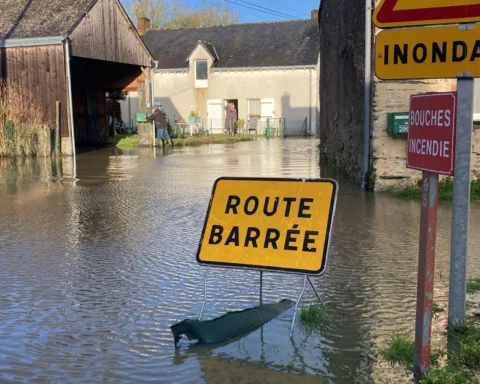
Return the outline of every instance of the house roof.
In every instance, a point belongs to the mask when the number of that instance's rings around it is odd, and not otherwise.
[[[0,25],[0,40],[7,39],[40,38],[58,36],[66,36],[70,30],[91,7],[97,0],[1,0]]]
[[[186,59],[186,61],[190,60],[190,58],[194,53],[200,45],[209,55],[210,55],[213,61],[217,61],[219,58],[213,45],[207,42],[199,40],[197,44],[190,54]]]
[[[296,20],[296,21],[264,23],[242,24],[227,26],[185,29],[150,30],[142,37],[157,63],[159,69],[165,69],[184,68],[188,67],[187,58],[197,45],[199,40],[212,44],[219,59],[212,66],[221,68],[236,67],[300,66],[317,64],[319,49],[319,37],[318,24],[308,20]]]

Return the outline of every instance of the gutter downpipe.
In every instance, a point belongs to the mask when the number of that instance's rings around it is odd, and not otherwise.
[[[151,70],[151,101],[152,99],[151,107],[153,108],[155,103],[154,92],[154,81],[155,71],[158,67],[158,61],[152,61],[154,62],[154,66]],[[155,122],[152,122],[153,138],[153,142],[152,146],[155,147]]]
[[[70,56],[70,52],[68,38],[64,39],[65,55],[66,69],[67,79],[68,95],[69,103],[69,107],[68,105],[71,127],[70,131],[72,147],[72,156],[75,157],[76,155],[75,143],[74,128],[73,102],[72,94],[71,77]],[[75,159],[74,162],[75,165]],[[76,171],[73,172],[76,173]]]
[[[365,69],[364,92],[364,142],[363,159],[361,179],[361,190],[366,191],[367,174],[369,170],[370,139],[371,109],[371,84],[372,66],[371,61],[372,57],[372,0],[365,0]]]
[[[312,87],[312,71],[313,70],[309,69],[309,121],[308,126],[307,128],[309,133],[311,134],[312,130],[312,94],[314,87]]]

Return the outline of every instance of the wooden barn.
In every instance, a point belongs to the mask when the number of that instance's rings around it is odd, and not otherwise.
[[[55,124],[57,112],[57,100],[60,104],[61,149],[63,154],[74,154],[76,145],[90,145],[104,142],[108,134],[108,118],[106,114],[106,92],[122,90],[136,79],[147,79],[140,83],[139,91],[143,93],[143,97],[139,97],[140,108],[149,106],[151,98],[149,83],[152,58],[124,9],[118,0],[2,0],[0,16],[0,78],[8,85],[14,83],[23,89],[43,110],[46,124],[51,125]]]

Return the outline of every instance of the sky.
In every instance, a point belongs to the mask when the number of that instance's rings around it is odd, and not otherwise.
[[[321,0],[234,0],[226,0],[229,4],[230,7],[240,13],[240,22],[242,23],[298,19],[305,19],[310,18],[311,10],[318,9]],[[192,0],[188,0],[193,4],[199,1]]]

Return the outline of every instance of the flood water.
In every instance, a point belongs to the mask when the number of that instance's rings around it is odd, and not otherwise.
[[[65,383],[346,383],[398,382],[402,379],[374,357],[376,349],[385,345],[394,331],[413,331],[414,326],[419,217],[419,202],[399,201],[387,195],[363,194],[341,180],[329,258],[325,275],[313,280],[324,301],[333,308],[335,320],[313,332],[297,323],[292,339],[289,334],[293,308],[254,332],[221,345],[191,347],[186,341],[176,351],[169,326],[184,319],[197,317],[201,309],[205,268],[197,265],[195,256],[214,179],[221,176],[305,177],[337,177],[319,165],[318,139],[274,139],[228,145],[216,145],[185,149],[127,152],[109,148],[78,154],[76,164],[64,164],[44,159],[13,162],[0,161],[0,382]],[[258,304],[259,272],[213,269],[208,282],[209,299],[204,314],[204,320]],[[443,307],[447,304],[451,204],[440,205],[434,302]],[[295,300],[301,289],[302,277],[284,274],[264,273],[264,301],[271,302],[286,298]],[[469,274],[480,274],[480,204],[473,204],[471,220]],[[314,292],[307,287],[302,305],[315,301]],[[441,334],[435,327],[433,339],[441,343]]]

